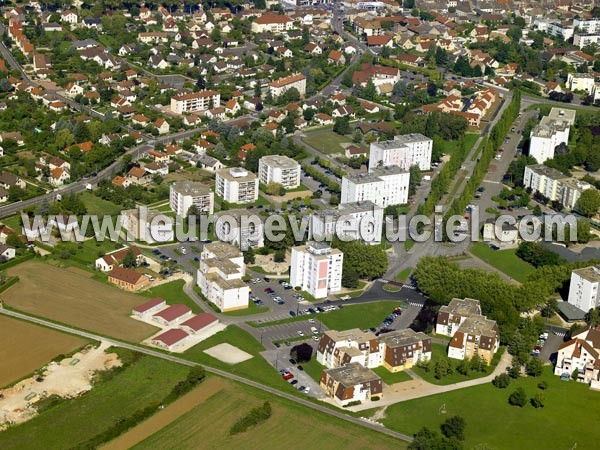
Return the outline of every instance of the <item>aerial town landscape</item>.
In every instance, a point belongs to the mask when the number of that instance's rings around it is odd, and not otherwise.
[[[0,449],[219,449],[236,446],[247,449],[411,449],[416,450],[595,449],[600,438],[600,145],[600,6],[589,0],[243,0],[85,1],[26,0],[2,2],[0,25],[0,369]]]

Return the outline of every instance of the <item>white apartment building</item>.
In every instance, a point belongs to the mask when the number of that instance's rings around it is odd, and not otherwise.
[[[566,41],[570,39],[573,36],[575,27],[571,24],[564,24],[560,22],[549,22],[547,26],[546,32],[551,35],[562,39]]]
[[[586,19],[582,18],[575,18],[573,21],[573,26],[578,29],[585,33],[600,33],[600,18],[590,18]]]
[[[599,306],[598,300],[598,290],[600,283],[600,267],[596,266],[590,266],[584,268],[573,270],[571,276],[571,280],[569,289],[568,302],[586,313],[590,310]]]
[[[322,242],[315,242],[309,241],[306,245],[293,247],[291,252],[290,283],[294,287],[298,286],[303,290],[307,292],[315,298],[325,298],[331,293],[339,292],[341,289],[341,285],[343,265],[343,253],[337,249],[332,249],[328,243]]]
[[[391,166],[387,167],[378,167],[365,174],[346,176],[342,177],[341,197],[340,204],[359,202],[370,201],[383,208],[392,205],[406,204],[408,201],[408,193],[410,173],[396,166]]]
[[[214,242],[204,245],[200,258],[200,266],[197,272],[197,283],[203,295],[223,312],[248,308],[250,287],[241,279],[245,274],[245,266],[242,253],[238,248],[223,242]]]
[[[576,206],[582,192],[593,187],[589,183],[573,178],[567,177],[557,170],[543,165],[526,166],[524,173],[524,187],[529,188],[534,192],[538,192],[549,200],[558,202],[568,209],[573,210]]]
[[[593,74],[581,73],[569,73],[567,79],[567,87],[572,91],[582,91],[588,93],[592,93],[595,86],[595,78]]]
[[[133,209],[121,211],[120,218],[122,226],[133,239],[151,244],[156,243],[169,242],[174,239],[173,219],[155,210],[150,210],[144,207]]]
[[[280,184],[286,189],[292,189],[300,186],[301,174],[301,167],[298,162],[286,156],[280,155],[265,155],[259,161],[259,167],[258,169],[260,182],[266,185],[270,183],[276,183]]]
[[[260,215],[250,213],[245,209],[231,209],[217,213],[214,228],[215,234],[220,241],[229,243],[234,246],[244,251],[250,248],[259,248],[264,246],[264,223]]]
[[[381,241],[383,226],[383,208],[377,205],[368,199],[367,201],[340,204],[337,210],[332,209],[328,210],[316,211],[312,216],[309,224],[311,236],[327,236],[326,241],[335,236],[342,237],[349,240],[358,240],[370,244],[379,244]]]
[[[215,194],[220,198],[229,203],[238,204],[252,203],[258,200],[259,190],[259,182],[257,177],[251,172],[243,168],[235,167],[237,168],[224,168],[216,171],[215,184]]]
[[[220,107],[220,93],[212,90],[204,90],[204,91],[176,96],[171,98],[171,112],[179,114],[191,112],[205,111],[212,108]]]
[[[437,316],[436,325],[436,334],[438,334],[453,337],[456,332],[465,320],[469,317],[475,315],[481,315],[482,312],[479,300],[467,298],[463,299],[453,298],[448,305],[445,305],[440,308]]]
[[[593,44],[597,44],[600,40],[600,33],[589,34],[581,33],[575,33],[573,37],[573,44],[581,49],[585,47]]]
[[[555,375],[569,379],[577,369],[577,381],[590,384],[590,387],[595,390],[600,389],[600,326],[593,328],[588,326],[584,329],[574,334],[570,340],[564,343],[558,348],[557,357],[557,362],[554,371]]]
[[[202,213],[212,214],[214,209],[214,194],[207,185],[199,182],[183,181],[173,183],[170,187],[170,209],[180,216],[186,216],[190,207],[193,205]]]
[[[269,89],[273,97],[276,98],[283,94],[292,88],[296,88],[301,96],[304,96],[306,93],[306,77],[302,74],[295,74],[274,81],[269,84]]]
[[[393,140],[375,142],[371,143],[370,148],[369,170],[371,171],[379,167],[388,166],[397,166],[404,170],[408,170],[413,165],[418,165],[421,171],[425,171],[430,170],[431,166],[432,146],[433,140],[419,133],[395,136]]]
[[[574,124],[576,111],[556,108],[552,108],[548,116],[543,117],[539,125],[533,128],[530,134],[530,146],[529,155],[535,157],[537,162],[541,164],[545,161],[554,158],[555,148],[562,143],[568,144],[570,130],[570,126]]]
[[[267,13],[253,20],[251,27],[251,31],[254,33],[260,33],[269,32],[274,33],[281,32],[293,29],[294,25],[293,21],[290,17],[283,15],[272,13]]]
[[[381,378],[371,370],[362,366],[357,363],[352,363],[341,367],[325,370],[321,374],[320,385],[325,395],[334,400],[340,406],[344,406],[350,403],[358,401],[367,401],[376,397],[381,398],[383,394],[383,386]]]

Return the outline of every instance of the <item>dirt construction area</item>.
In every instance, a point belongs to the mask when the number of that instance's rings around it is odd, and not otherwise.
[[[87,342],[83,339],[68,335],[4,316],[0,316],[0,363],[0,387],[6,386],[38,369],[60,354],[67,354],[81,347]]]
[[[10,276],[19,276],[20,281],[0,294],[0,298],[9,306],[24,312],[76,327],[112,337],[138,342],[155,333],[159,329],[142,322],[131,320],[129,316],[133,307],[137,306],[147,300],[137,295],[125,292],[117,288],[77,273],[34,261],[28,261],[7,270]]]
[[[0,430],[8,424],[16,424],[26,421],[36,414],[35,403],[41,399],[54,395],[66,398],[75,398],[92,389],[92,378],[97,371],[108,370],[121,364],[116,354],[108,354],[104,351],[110,346],[106,343],[102,343],[96,348],[89,346],[76,353],[72,357],[63,359],[59,362],[51,362],[38,374],[19,382],[10,388],[1,391],[0,404]]]

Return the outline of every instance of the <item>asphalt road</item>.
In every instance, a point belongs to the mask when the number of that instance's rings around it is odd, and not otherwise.
[[[148,355],[191,367],[196,366],[202,367],[209,373],[217,375],[261,390],[309,408],[370,429],[408,442],[412,442],[412,437],[387,429],[383,426],[370,423],[324,406],[319,405],[271,387],[262,384],[221,370],[206,366],[171,355],[146,348],[79,330],[34,317],[0,308],[0,314],[2,314],[64,332],[98,341],[105,341],[113,345],[142,353]],[[278,375],[274,372],[274,376]]]

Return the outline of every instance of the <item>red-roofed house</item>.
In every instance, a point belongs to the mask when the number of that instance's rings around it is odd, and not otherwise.
[[[193,317],[180,324],[180,328],[190,334],[195,334],[207,328],[208,327],[218,323],[217,318],[210,314],[206,313],[201,313]]]
[[[171,326],[191,316],[192,312],[188,306],[181,304],[175,304],[153,315],[153,320],[165,326]]]
[[[182,344],[186,341],[189,336],[186,332],[180,329],[170,329],[159,335],[154,337],[151,342],[154,345],[165,349],[171,351],[176,347]]]
[[[166,306],[166,301],[161,298],[155,298],[151,300],[140,305],[132,309],[132,315],[142,318],[144,318],[160,310]]]
[[[150,283],[148,277],[141,273],[133,270],[121,267],[114,267],[108,275],[108,281],[122,289],[129,291],[137,291]]]
[[[137,246],[132,246],[130,247],[126,247],[111,253],[105,255],[99,258],[95,261],[95,265],[96,269],[106,272],[113,270],[113,268],[118,266],[122,263],[126,256],[128,252],[132,252],[138,264],[144,261],[144,257],[141,252]]]

